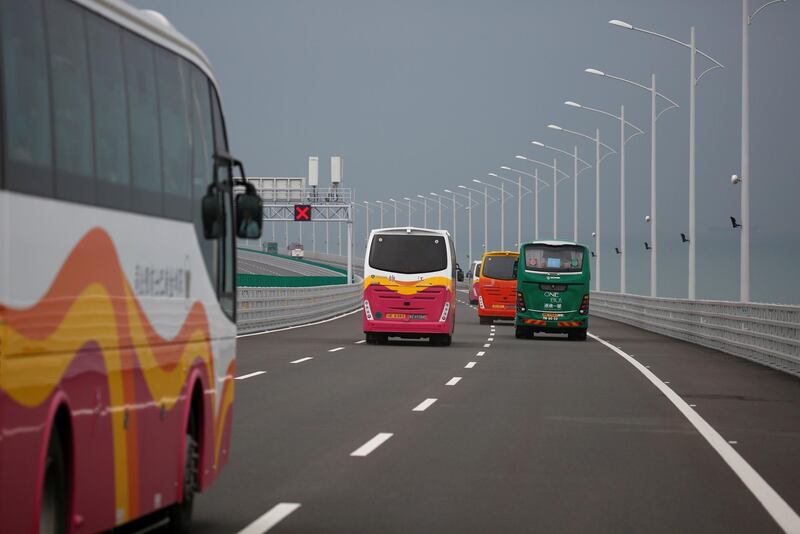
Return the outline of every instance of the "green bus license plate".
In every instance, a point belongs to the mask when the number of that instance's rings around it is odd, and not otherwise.
[[[556,320],[560,318],[560,314],[550,313],[543,313],[542,315],[544,320]]]

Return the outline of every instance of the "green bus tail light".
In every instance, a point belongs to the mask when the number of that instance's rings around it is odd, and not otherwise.
[[[526,311],[526,305],[523,293],[521,292],[517,292],[517,307],[519,311],[524,312]]]
[[[588,293],[584,295],[579,309],[579,314],[584,315],[588,314],[589,306],[589,295]]]

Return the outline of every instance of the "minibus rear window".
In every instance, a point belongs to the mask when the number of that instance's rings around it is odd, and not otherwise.
[[[514,265],[518,259],[513,256],[488,256],[484,259],[484,263],[481,275],[483,277],[501,280],[511,280],[516,279],[516,275],[514,271]]]
[[[584,251],[583,247],[572,245],[556,245],[534,244],[525,247],[525,266],[526,270],[549,272],[581,272],[583,268],[583,261]]]
[[[444,270],[448,267],[446,241],[444,236],[378,234],[373,239],[370,252],[369,263],[371,268],[395,273],[406,274],[424,273]]]

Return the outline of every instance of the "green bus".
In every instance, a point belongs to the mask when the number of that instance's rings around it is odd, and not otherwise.
[[[535,332],[568,334],[571,340],[587,340],[590,282],[590,253],[586,246],[575,242],[553,241],[537,241],[521,244],[517,269],[517,297],[515,323],[515,337],[532,339]]]

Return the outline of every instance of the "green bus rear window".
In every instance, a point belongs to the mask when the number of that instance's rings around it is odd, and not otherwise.
[[[526,270],[546,272],[581,272],[583,268],[583,263],[584,251],[583,247],[572,245],[560,245],[532,244],[525,247],[524,254],[525,266]]]

